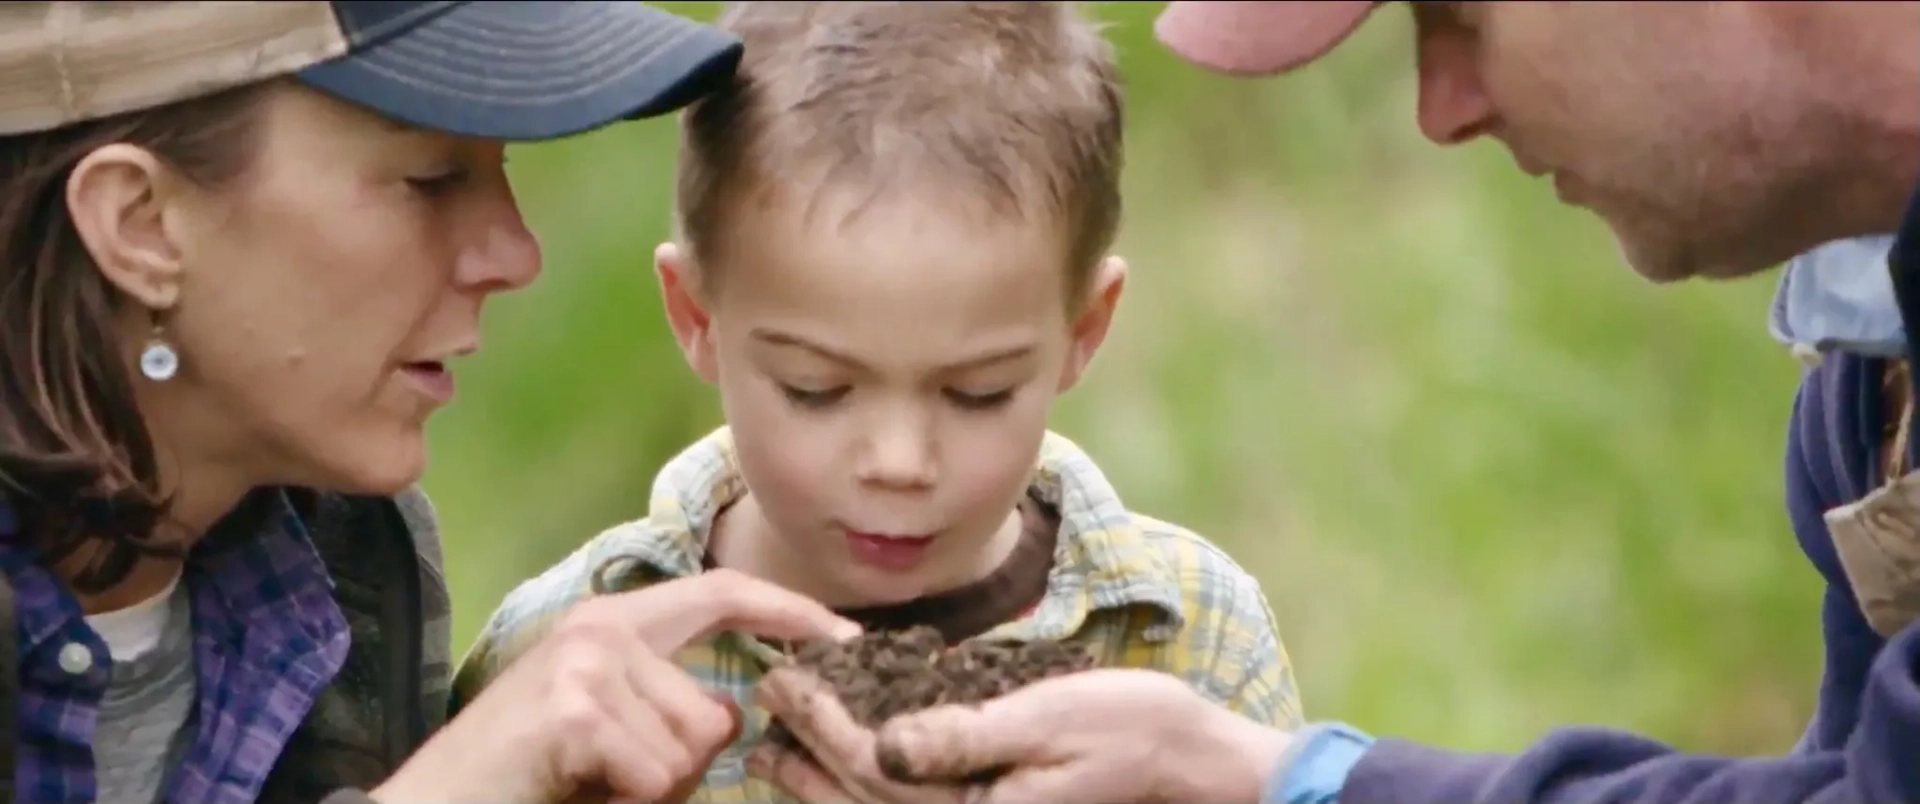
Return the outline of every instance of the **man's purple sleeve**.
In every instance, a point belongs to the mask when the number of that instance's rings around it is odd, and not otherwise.
[[[1894,637],[1876,660],[1862,704],[1860,720],[1851,740],[1839,750],[1766,758],[1733,758],[1681,753],[1655,741],[1608,729],[1568,729],[1555,732],[1519,755],[1457,754],[1404,741],[1380,739],[1356,765],[1338,799],[1341,804],[1530,804],[1534,802],[1668,804],[1800,804],[1872,804],[1920,801],[1920,634],[1918,623]]]

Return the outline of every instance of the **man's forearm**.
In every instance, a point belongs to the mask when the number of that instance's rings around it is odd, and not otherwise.
[[[1844,749],[1765,758],[1733,758],[1681,753],[1655,741],[1608,729],[1570,729],[1556,732],[1519,755],[1458,754],[1397,740],[1380,740],[1354,765],[1337,800],[1346,804],[1526,804],[1554,802],[1616,804],[1803,804],[1871,804],[1920,801],[1920,623],[1895,636],[1876,660],[1854,737]]]

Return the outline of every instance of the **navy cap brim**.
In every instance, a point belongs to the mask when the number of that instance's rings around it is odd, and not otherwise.
[[[518,2],[484,1],[433,5],[404,19],[383,21],[376,37],[355,45],[347,55],[303,69],[294,76],[305,84],[408,124],[461,135],[523,141],[551,139],[588,131],[620,120],[660,116],[681,109],[731,79],[743,51],[738,39],[717,29],[632,0]]]

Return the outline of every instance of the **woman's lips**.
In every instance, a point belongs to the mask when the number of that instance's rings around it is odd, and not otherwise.
[[[446,404],[455,397],[455,384],[453,374],[443,361],[418,361],[401,365],[401,371],[420,391],[438,404]]]

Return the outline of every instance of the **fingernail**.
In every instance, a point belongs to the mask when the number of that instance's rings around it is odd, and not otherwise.
[[[835,626],[829,634],[837,641],[847,641],[861,636],[863,630],[860,625],[852,621],[842,620],[839,625]]]

